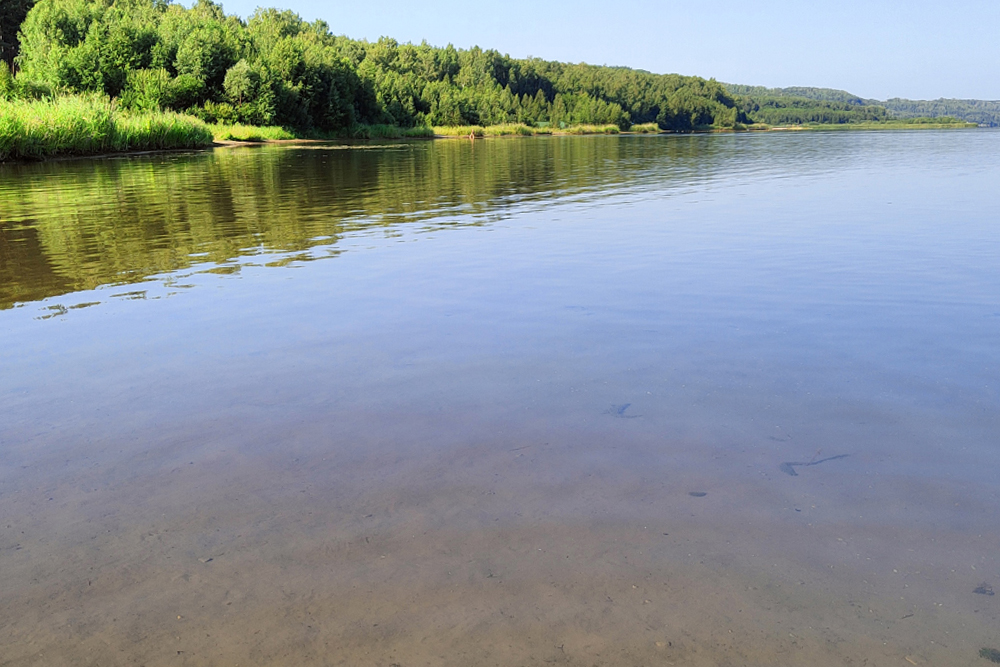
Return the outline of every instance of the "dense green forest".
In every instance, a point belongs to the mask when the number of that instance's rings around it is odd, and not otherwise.
[[[236,122],[338,131],[356,124],[429,125],[491,125],[515,122],[530,124],[616,124],[623,128],[635,123],[655,122],[664,130],[687,131],[704,127],[733,127],[748,120],[734,97],[717,81],[677,75],[657,75],[636,70],[511,58],[492,50],[402,44],[385,37],[373,43],[334,35],[324,22],[307,23],[292,12],[261,8],[247,21],[226,14],[212,0],[198,0],[191,9],[163,0],[38,0],[21,26],[17,80],[7,83],[8,95],[30,91],[101,92],[115,98],[125,109],[166,109],[190,113],[208,121]]]

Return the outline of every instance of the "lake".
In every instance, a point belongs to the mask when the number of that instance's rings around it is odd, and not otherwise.
[[[974,130],[452,140],[348,146],[315,143],[0,166],[0,663],[4,665],[655,665],[985,665],[980,650],[1000,644],[1000,342],[1000,131]]]

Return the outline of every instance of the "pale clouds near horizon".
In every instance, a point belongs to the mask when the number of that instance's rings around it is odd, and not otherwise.
[[[869,98],[909,97],[917,100],[944,97],[1000,99],[1000,73],[995,66],[1000,58],[1000,2],[976,0],[953,10],[925,0],[903,2],[845,0],[829,4],[764,0],[752,3],[717,0],[701,12],[692,8],[695,3],[644,0],[620,6],[586,0],[574,3],[529,2],[473,3],[444,0],[416,3],[392,0],[375,3],[331,3],[314,0],[222,0],[225,11],[247,17],[259,5],[290,9],[309,20],[322,19],[338,34],[373,40],[383,35],[405,42],[490,48],[518,57],[536,56],[551,60],[627,66],[663,73],[672,72],[746,84],[773,86],[812,86],[838,88]]]

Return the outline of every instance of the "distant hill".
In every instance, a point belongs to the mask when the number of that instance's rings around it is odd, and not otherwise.
[[[863,99],[846,91],[826,88],[804,87],[770,88],[765,87],[723,83],[724,87],[732,94],[750,97],[793,97],[812,100],[834,102],[843,104],[858,105],[873,104]]]
[[[889,110],[894,117],[901,118],[950,116],[963,120],[993,127],[1000,126],[1000,101],[973,100],[963,99],[947,99],[943,98],[927,101],[918,101],[899,98],[893,98],[882,102],[876,102]]]
[[[847,110],[852,106],[867,109],[864,115],[878,116],[877,108],[883,108],[891,118],[907,119],[921,117],[950,117],[989,126],[1000,126],[1000,101],[973,100],[961,99],[913,100],[894,98],[887,100],[865,99],[846,91],[826,88],[801,87],[772,88],[735,84],[722,84],[730,94],[748,98],[763,110],[778,107],[807,107],[803,100],[833,103],[838,111]],[[774,112],[756,113],[761,120]]]
[[[743,100],[741,107],[745,114],[754,121],[772,125],[825,124],[839,124],[886,121],[893,117],[886,108],[877,104],[871,104],[859,97],[848,92],[834,89],[805,87],[771,88],[731,84],[723,84],[728,93]]]

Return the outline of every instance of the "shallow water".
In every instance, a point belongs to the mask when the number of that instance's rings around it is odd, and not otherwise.
[[[586,665],[988,664],[978,650],[1000,645],[1000,598],[973,592],[1000,585],[1000,390],[1000,133],[989,130],[661,137],[574,137],[409,143],[362,147],[274,147],[0,167],[0,665]]]

